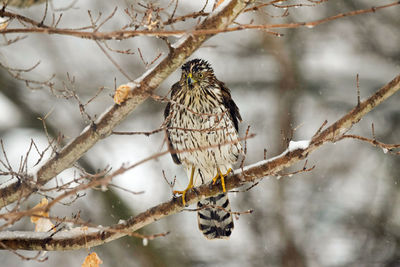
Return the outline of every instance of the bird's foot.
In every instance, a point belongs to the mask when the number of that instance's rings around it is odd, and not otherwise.
[[[189,184],[187,188],[184,190],[183,191],[175,190],[173,192],[174,196],[176,194],[181,194],[182,196],[182,202],[183,206],[186,206],[186,202],[185,198],[186,192],[193,188],[193,184]]]
[[[194,175],[195,169],[196,168],[192,167],[191,172],[191,174],[188,186],[187,187],[185,190],[181,191],[174,190],[173,192],[174,196],[176,194],[182,194],[182,202],[183,206],[186,206],[186,202],[185,197],[187,191],[194,187],[193,184]]]
[[[222,174],[219,168],[217,168],[217,172],[216,176],[212,179],[213,181],[213,186],[220,177],[221,181],[223,192],[226,192],[225,181],[225,177],[229,175],[229,174],[232,170],[230,167],[225,174]]]

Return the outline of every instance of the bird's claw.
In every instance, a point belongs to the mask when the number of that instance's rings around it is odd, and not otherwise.
[[[192,187],[193,189],[193,186],[189,186],[184,190],[183,191],[175,190],[173,191],[174,197],[177,194],[181,194],[182,196],[182,202],[183,206],[186,206],[186,202],[185,198],[186,192],[190,190]]]
[[[213,184],[214,185],[218,179],[219,178],[220,178],[222,186],[223,192],[226,192],[225,181],[225,177],[229,175],[229,174],[232,170],[230,167],[227,172],[224,174],[223,175],[219,168],[217,168],[217,172],[216,176],[212,179],[213,181],[212,185]]]
[[[176,194],[182,194],[182,203],[185,207],[186,206],[186,202],[185,197],[187,191],[193,188],[193,180],[195,168],[193,167],[192,167],[190,179],[189,183],[186,189],[182,191],[174,190],[173,192],[174,196]]]

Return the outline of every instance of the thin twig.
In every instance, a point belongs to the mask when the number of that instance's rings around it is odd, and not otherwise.
[[[34,28],[9,28],[0,30],[0,33],[6,34],[11,33],[35,33],[56,34],[73,36],[80,38],[96,40],[96,41],[103,40],[119,40],[128,39],[137,36],[183,36],[187,34],[189,30],[137,30],[131,31],[127,30],[123,30],[108,32],[99,32],[101,31],[89,32],[48,27],[47,28],[41,27]],[[200,29],[200,27],[192,31],[189,31],[192,36],[199,35],[208,35],[228,32],[232,32],[252,29],[253,30],[287,29],[292,28],[299,28],[301,27],[312,28],[318,25],[342,18],[346,17],[375,12],[382,9],[400,5],[400,2],[396,1],[385,5],[342,13],[322,19],[308,22],[283,23],[279,24],[261,24],[257,25],[253,24],[246,24],[234,27],[226,27],[218,29],[214,28],[210,29]],[[17,15],[7,12],[0,12],[0,16],[11,17],[17,17]],[[36,26],[35,22],[31,22]]]
[[[357,72],[356,78],[357,94],[357,107],[359,107],[360,103],[360,92],[359,79],[359,75]]]
[[[400,144],[386,144],[382,142],[376,140],[375,138],[373,139],[368,138],[356,135],[348,134],[349,135],[344,135],[339,139],[352,138],[350,139],[355,139],[369,143],[374,146],[379,147],[383,149],[384,153],[391,152],[389,153],[400,155],[400,151],[396,152],[395,152],[392,150],[400,148]]]

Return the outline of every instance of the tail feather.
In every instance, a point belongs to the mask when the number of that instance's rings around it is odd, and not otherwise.
[[[229,238],[234,227],[229,200],[226,193],[222,193],[222,194],[199,201],[197,205],[200,210],[198,212],[198,222],[199,228],[208,239],[225,239]]]

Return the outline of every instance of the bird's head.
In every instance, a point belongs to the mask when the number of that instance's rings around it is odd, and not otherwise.
[[[198,87],[208,86],[215,78],[213,70],[208,62],[204,60],[200,59],[194,59],[187,62],[182,66],[182,74],[181,81],[191,89]]]

